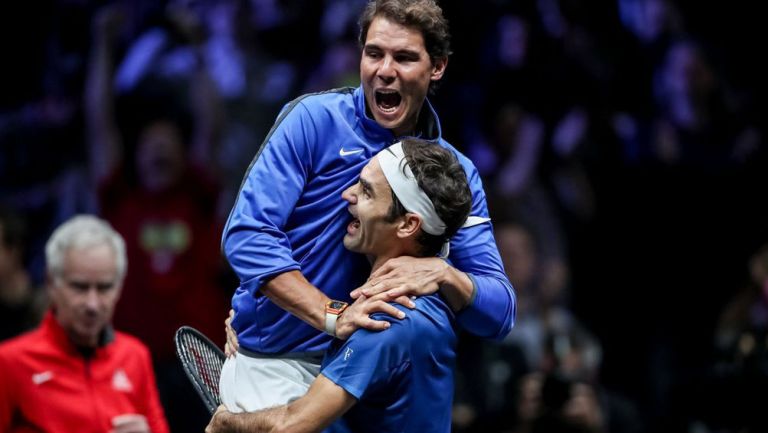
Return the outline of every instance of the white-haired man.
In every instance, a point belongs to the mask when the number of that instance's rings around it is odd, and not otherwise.
[[[111,319],[122,288],[127,266],[124,240],[107,222],[92,216],[75,216],[55,230],[46,245],[47,286],[52,306],[38,328],[0,345],[0,432],[29,432],[64,433],[94,431],[121,433],[167,433],[169,429],[159,399],[149,352],[145,346],[135,338],[112,329]]]

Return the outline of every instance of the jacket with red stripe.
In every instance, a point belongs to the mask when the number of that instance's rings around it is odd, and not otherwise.
[[[140,414],[145,416],[152,433],[168,433],[169,429],[159,399],[149,351],[138,339],[116,331],[107,342],[87,357],[71,343],[50,311],[39,328],[0,344],[0,432],[93,433],[106,433],[113,429],[112,418],[124,414]]]

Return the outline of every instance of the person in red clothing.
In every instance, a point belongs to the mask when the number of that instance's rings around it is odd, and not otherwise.
[[[189,325],[208,335],[217,335],[229,307],[231,292],[226,289],[227,267],[220,251],[223,213],[219,207],[220,191],[215,161],[221,119],[217,93],[205,66],[205,59],[198,47],[189,49],[200,54],[190,70],[191,80],[172,80],[149,74],[128,93],[115,88],[114,66],[118,60],[118,36],[124,29],[124,15],[119,4],[109,4],[96,14],[93,24],[93,40],[85,85],[84,111],[92,180],[100,213],[124,238],[132,271],[126,276],[124,295],[114,314],[114,325],[142,339],[151,351],[162,402],[172,431],[202,431],[208,420],[208,415],[186,378],[173,350],[173,335],[181,325]]]
[[[124,240],[107,222],[92,216],[80,215],[72,218],[54,231],[46,246],[47,286],[52,305],[39,328],[0,344],[0,433],[26,432],[67,433],[73,432],[168,433],[169,429],[160,403],[149,351],[139,340],[125,333],[114,331],[111,326],[112,315],[121,293],[127,265]]]
[[[150,347],[159,377],[162,395],[169,387],[165,377],[168,369],[180,370],[171,344],[175,331],[182,325],[192,326],[210,336],[221,330],[221,318],[227,314],[230,297],[219,281],[226,269],[219,245],[223,227],[222,216],[218,212],[220,193],[216,175],[215,150],[220,128],[218,95],[206,69],[203,55],[192,72],[194,80],[175,82],[149,75],[129,93],[114,93],[114,68],[117,57],[117,38],[125,25],[119,5],[108,5],[95,15],[93,25],[93,39],[85,88],[85,116],[92,183],[95,187],[100,216],[107,220],[125,239],[128,258],[132,268],[125,281],[125,294],[115,313],[114,325],[137,336]]]

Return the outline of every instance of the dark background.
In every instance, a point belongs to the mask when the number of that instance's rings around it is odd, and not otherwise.
[[[620,20],[619,5],[647,2],[570,0],[536,1],[440,1],[451,25],[454,51],[443,83],[431,100],[441,117],[445,138],[473,158],[478,142],[491,142],[489,119],[507,96],[541,119],[545,132],[535,176],[550,190],[552,169],[560,161],[549,143],[561,117],[573,106],[584,107],[590,119],[589,138],[579,145],[578,159],[594,196],[594,210],[586,217],[575,215],[553,195],[554,207],[566,241],[566,255],[570,271],[568,308],[599,339],[603,352],[600,382],[635,402],[649,431],[690,431],[707,406],[696,401],[696,389],[713,364],[713,336],[723,307],[750,281],[748,259],[768,238],[765,109],[766,94],[765,27],[756,1],[709,2],[686,0],[661,2],[678,13],[679,26],[669,35],[642,45]],[[43,0],[32,2],[5,2],[0,13],[0,53],[4,58],[0,72],[0,203],[17,211],[28,222],[30,236],[26,263],[39,284],[43,283],[41,247],[54,226],[73,213],[96,210],[86,198],[66,210],[53,190],[62,172],[87,167],[81,98],[91,37],[91,19],[105,1]],[[696,134],[675,160],[654,154],[653,139],[641,133],[633,145],[619,138],[613,126],[617,113],[628,113],[643,126],[667,115],[654,96],[654,72],[662,65],[666,48],[681,37],[698,43],[716,80],[724,108],[707,120],[706,143],[697,148]],[[283,103],[320,85],[349,78],[338,72],[332,79],[312,81],[334,41],[354,41],[354,20],[339,35],[327,36],[320,23],[332,5],[359,11],[360,2],[302,1],[274,1],[283,16],[276,24],[251,24],[250,38],[264,62],[284,62],[295,75],[280,100],[259,105],[259,111],[250,117],[242,115],[243,97],[227,99],[227,115],[252,123],[255,137],[263,133]],[[523,18],[529,25],[527,65],[535,71],[520,88],[513,84],[521,75],[506,73],[494,57],[493,32],[499,17],[510,14]],[[163,24],[164,2],[131,1],[135,14],[119,42],[120,56],[145,29]],[[570,29],[578,28],[588,47],[566,43],[575,36],[554,37],[544,29],[542,4],[558,5]],[[481,169],[489,192],[493,190],[506,150],[491,150],[489,170]],[[744,158],[733,158],[732,138],[748,130],[756,134],[755,144]],[[515,197],[491,202],[492,212],[500,214]],[[218,2],[178,2],[204,11]],[[352,85],[356,85],[357,62],[346,66]],[[245,155],[259,143],[246,142],[240,147]],[[59,115],[51,111],[58,102],[67,108]],[[716,150],[702,157],[698,152],[707,145]]]

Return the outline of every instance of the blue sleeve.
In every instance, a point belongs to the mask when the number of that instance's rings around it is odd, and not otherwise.
[[[316,130],[305,107],[297,99],[283,109],[251,164],[245,177],[223,233],[222,246],[223,251],[244,289],[253,295],[270,278],[282,273],[301,268],[293,257],[290,242],[284,230],[285,225],[302,193],[311,169],[311,147],[316,141]]]
[[[386,331],[376,332],[360,329],[354,332],[347,341],[342,343],[338,339],[326,355],[321,371],[324,376],[348,392],[359,400],[365,394],[381,385],[385,385],[391,377],[398,373],[399,367],[407,364],[405,356],[409,336],[407,327],[399,325],[392,319],[393,326]],[[387,320],[383,315],[376,319]],[[335,346],[336,342],[342,345]]]
[[[461,271],[467,273],[475,286],[475,292],[470,305],[458,313],[456,317],[461,327],[473,334],[484,338],[503,339],[511,330],[516,316],[516,301],[513,289],[504,270],[499,252],[495,240],[491,223],[487,222],[471,227],[460,229],[452,240],[449,258],[452,265]],[[471,215],[483,217],[488,217],[487,203],[481,180],[475,167],[464,157],[459,156],[467,172],[469,184],[473,197]]]

